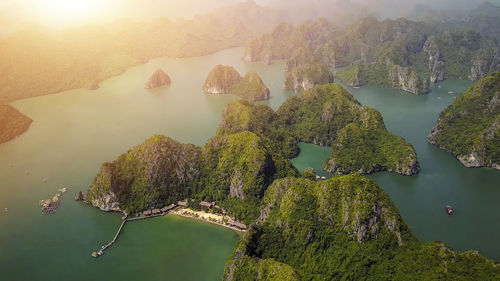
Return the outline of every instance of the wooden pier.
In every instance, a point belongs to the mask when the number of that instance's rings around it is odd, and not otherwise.
[[[102,246],[100,251],[96,252],[92,252],[91,256],[96,257],[97,257],[101,256],[104,252],[104,251],[110,247],[111,247],[118,237],[124,225],[127,221],[126,217],[125,219],[123,219],[121,224],[117,232],[111,242]]]

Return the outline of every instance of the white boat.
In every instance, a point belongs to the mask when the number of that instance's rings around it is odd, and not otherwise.
[[[453,94],[453,91],[449,91],[448,94]]]

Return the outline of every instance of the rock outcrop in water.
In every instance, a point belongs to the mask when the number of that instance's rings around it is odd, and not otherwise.
[[[155,71],[155,72],[149,79],[145,85],[145,89],[151,89],[161,87],[166,85],[170,85],[171,81],[170,77],[163,71],[164,70],[159,69]]]
[[[12,140],[26,131],[32,123],[32,119],[23,114],[13,107],[9,105],[4,104],[0,104],[0,144]]]
[[[453,154],[467,167],[475,167],[488,166],[496,169],[500,169],[500,72],[496,72],[479,81],[470,88],[459,97],[447,108],[441,113],[437,123],[428,138],[429,142]]]
[[[231,93],[248,100],[255,101],[269,99],[270,95],[270,90],[266,87],[258,74],[254,71],[250,71],[243,77],[241,77],[237,70],[230,66],[217,65],[216,67],[211,70],[207,77],[203,86],[203,90],[208,94],[226,94]]]

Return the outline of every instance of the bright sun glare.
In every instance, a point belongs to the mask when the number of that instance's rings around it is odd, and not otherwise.
[[[72,21],[82,21],[96,18],[100,13],[102,11],[103,5],[106,1],[92,0],[33,0],[33,3],[36,7],[40,16],[45,20],[50,21],[61,21],[65,22]]]

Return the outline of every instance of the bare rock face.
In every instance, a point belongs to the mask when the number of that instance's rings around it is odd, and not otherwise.
[[[151,89],[160,87],[171,84],[171,80],[170,78],[163,70],[159,69],[149,78],[149,79],[145,86],[146,89]]]
[[[287,74],[284,86],[285,90],[301,92],[311,89],[318,85],[326,84],[331,83],[334,81],[333,73],[329,70],[322,64],[301,64],[288,73]]]
[[[243,181],[241,172],[238,170],[236,170],[233,175],[230,184],[230,195],[231,197],[235,197],[241,199],[245,199],[245,195],[243,191],[244,183]]]
[[[426,81],[422,81],[419,77],[417,72],[414,67],[403,67],[392,62],[388,60],[387,63],[389,70],[389,79],[391,82],[393,87],[412,93],[418,95],[425,94],[429,92],[428,85]]]
[[[218,65],[212,69],[208,75],[205,82],[203,86],[203,90],[208,94],[223,94],[230,93],[234,84],[238,83],[242,78],[238,71],[230,66]]]
[[[431,73],[430,78],[430,82],[437,82],[445,80],[445,63],[442,55],[438,47],[435,37],[430,37],[425,43],[423,49],[429,56],[429,62],[428,66]]]
[[[100,197],[93,198],[90,202],[92,205],[102,210],[103,211],[114,211],[119,212],[121,211],[119,202],[117,197],[114,192],[110,192]]]
[[[487,76],[489,73],[500,70],[500,48],[495,48],[494,50],[481,52],[475,56],[472,60],[471,72],[468,78],[473,81],[477,81]]]

